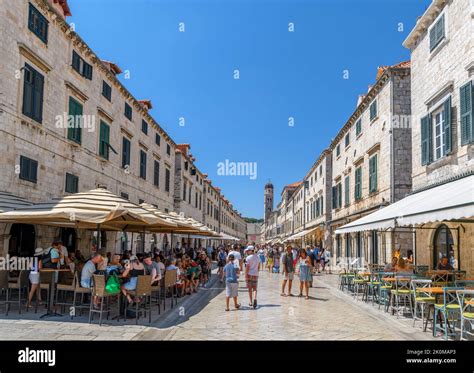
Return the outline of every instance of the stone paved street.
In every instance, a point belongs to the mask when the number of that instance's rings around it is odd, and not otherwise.
[[[202,289],[199,294],[182,299],[177,307],[155,317],[151,326],[144,321],[138,325],[113,322],[100,327],[96,324],[89,325],[85,317],[76,318],[74,322],[59,318],[48,321],[39,320],[39,314],[28,313],[19,318],[15,310],[7,319],[3,315],[0,320],[0,340],[25,339],[71,340],[263,340],[431,340],[431,333],[423,333],[419,327],[413,329],[411,320],[396,318],[383,313],[375,307],[354,301],[351,297],[336,289],[337,275],[320,275],[315,277],[314,288],[310,288],[310,299],[280,296],[281,275],[262,272],[259,283],[259,305],[257,310],[250,309],[247,294],[242,281],[239,291],[242,310],[225,312],[225,291],[214,275],[207,289]],[[298,289],[294,287],[293,293],[297,293]],[[300,285],[297,279],[294,284]]]

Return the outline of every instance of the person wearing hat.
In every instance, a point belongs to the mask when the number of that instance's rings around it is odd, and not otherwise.
[[[42,267],[42,261],[41,259],[44,251],[43,248],[35,248],[34,258],[33,267],[32,267],[29,275],[29,279],[31,283],[31,288],[29,293],[27,307],[26,305],[27,310],[31,307],[31,303],[34,295],[36,294],[37,302],[41,304],[41,293],[39,285],[40,283],[40,275],[39,271]]]
[[[144,265],[139,261],[137,255],[132,255],[130,258],[130,262],[125,265],[125,270],[122,274],[122,277],[130,279],[121,286],[122,292],[127,298],[128,302],[132,304],[133,300],[128,292],[136,290],[138,276],[143,275],[146,273]]]
[[[245,273],[250,302],[249,305],[255,309],[257,308],[257,290],[259,270],[259,264],[260,262],[258,256],[254,253],[255,249],[254,246],[248,246],[246,250],[248,254],[246,261]]]

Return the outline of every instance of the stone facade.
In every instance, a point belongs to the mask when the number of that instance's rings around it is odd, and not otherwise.
[[[414,191],[447,181],[474,172],[474,149],[473,136],[465,142],[462,135],[460,105],[461,87],[473,82],[474,68],[474,40],[473,36],[474,20],[474,3],[470,0],[434,0],[430,6],[418,21],[415,27],[403,44],[411,51],[412,71],[412,108],[413,120],[412,137],[413,187]],[[462,222],[440,222],[423,225],[423,229],[417,229],[416,239],[417,255],[417,263],[427,265],[431,268],[436,265],[437,259],[435,255],[437,232],[445,226],[449,228],[456,262],[459,268],[468,272],[471,277],[474,272],[474,221],[472,217]],[[444,104],[450,99],[451,139],[449,143],[451,149],[437,154],[436,122],[440,114],[445,120],[447,116]],[[433,137],[431,148],[431,159],[425,160],[422,156],[422,118],[430,118]],[[444,33],[437,45],[430,41],[431,30],[437,25],[442,18],[444,22]],[[443,136],[442,143],[447,142]]]
[[[33,202],[43,201],[66,194],[66,173],[77,177],[78,191],[85,191],[101,186],[136,203],[145,202],[155,205],[163,211],[172,211],[177,209],[176,187],[182,185],[181,174],[176,172],[176,165],[184,162],[176,144],[148,112],[151,107],[151,102],[137,100],[116,77],[121,72],[117,65],[101,60],[74,31],[70,29],[64,18],[67,13],[59,4],[43,0],[21,1],[0,2],[0,120],[0,156],[3,160],[0,166],[0,190],[10,192]],[[43,80],[42,116],[33,118],[24,109],[25,79],[29,79],[31,71],[35,71]],[[83,125],[80,140],[72,141],[68,135],[67,116],[70,112],[71,100],[81,106]],[[28,26],[30,4],[48,23],[47,41],[42,40]],[[194,184],[202,208],[184,208],[187,215],[204,222],[204,196],[203,175],[198,171],[200,180]],[[47,246],[60,235],[58,229],[37,226],[35,246]],[[25,157],[38,162],[36,183],[21,178],[20,157]],[[106,247],[107,251],[119,251],[124,248],[122,236],[109,233]],[[87,253],[92,241],[92,233],[77,231],[77,245]],[[8,250],[10,230],[10,225],[2,225],[1,230],[0,251]],[[92,74],[78,73],[74,67],[74,52],[83,60],[83,65],[91,65]],[[157,239],[145,238],[147,243],[163,244],[164,235],[158,235]],[[128,161],[124,163],[125,141],[130,144]],[[101,126],[109,131],[108,141],[101,137]],[[110,87],[111,95],[110,99],[103,94],[105,85]],[[129,237],[125,247],[129,247],[133,240]],[[132,116],[125,115],[127,104]],[[245,235],[245,227],[239,226],[242,230],[241,235]],[[137,242],[131,244],[136,247]]]

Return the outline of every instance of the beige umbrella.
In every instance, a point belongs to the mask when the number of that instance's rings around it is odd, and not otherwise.
[[[0,213],[3,212],[15,210],[15,209],[27,206],[31,206],[33,204],[27,200],[12,194],[8,192],[0,192]]]
[[[150,225],[164,227],[173,227],[175,224],[148,212],[139,206],[104,189],[96,189],[86,192],[78,193],[28,206],[24,206],[12,211],[0,213],[0,222],[21,222],[25,223],[62,226],[74,226],[80,228],[92,228],[98,225],[102,225],[102,229],[126,229],[130,227],[141,227]]]

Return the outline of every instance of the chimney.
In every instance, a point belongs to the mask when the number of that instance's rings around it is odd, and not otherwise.
[[[117,75],[122,73],[122,71],[118,65],[112,62],[104,60],[101,60],[103,64],[105,64],[108,68],[112,74]]]
[[[181,151],[187,158],[188,156],[188,152],[190,148],[190,144],[177,144],[177,149]]]
[[[68,4],[67,0],[48,0],[49,4],[65,19],[67,16],[71,16],[72,14],[68,5]]]
[[[357,103],[357,107],[360,105],[366,96],[367,95],[359,95],[358,98]]]
[[[151,100],[138,100],[139,104],[146,110],[148,111],[148,110],[152,109],[153,106],[152,105]]]

